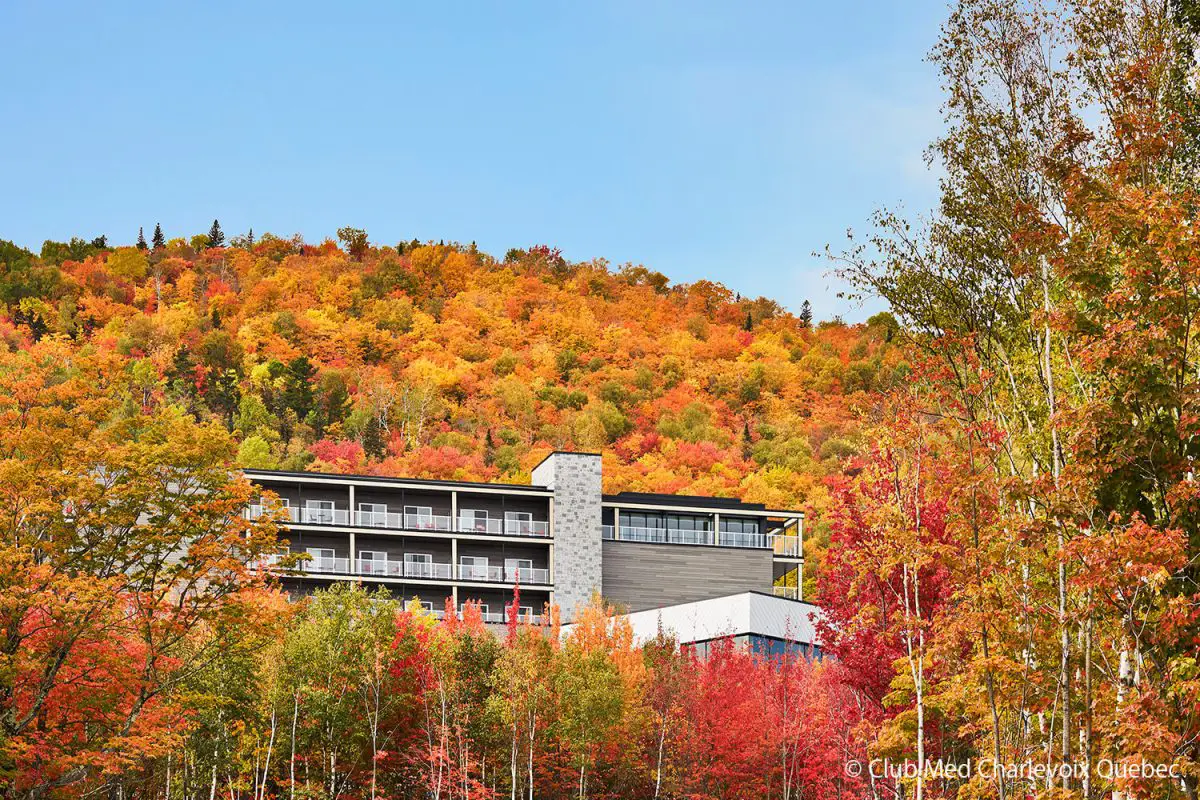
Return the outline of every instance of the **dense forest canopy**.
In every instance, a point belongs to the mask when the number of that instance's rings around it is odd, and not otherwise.
[[[775,507],[821,509],[828,499],[823,478],[838,473],[864,444],[859,420],[875,406],[872,397],[904,376],[907,367],[892,341],[895,323],[884,313],[864,324],[814,323],[807,307],[794,316],[767,298],[745,299],[708,280],[680,286],[641,265],[611,269],[603,260],[572,264],[546,245],[509,251],[501,261],[470,246],[416,241],[373,247],[362,230],[343,228],[339,244],[248,233],[214,247],[213,233],[167,240],[157,226],[150,244],[112,247],[106,237],[43,243],[40,255],[0,241],[0,297],[6,305],[0,331],[10,350],[49,337],[118,354],[146,405],[179,404],[198,420],[217,420],[236,434],[242,466],[453,479],[522,481],[550,448],[603,452],[606,489],[735,496]]]

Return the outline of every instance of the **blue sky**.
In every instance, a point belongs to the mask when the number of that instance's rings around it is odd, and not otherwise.
[[[376,243],[422,238],[473,241],[500,257],[509,247],[548,242],[570,258],[642,263],[678,281],[712,278],[745,295],[773,297],[794,310],[808,297],[818,317],[861,318],[871,311],[837,301],[828,263],[811,253],[843,242],[846,229],[864,230],[873,209],[900,204],[914,214],[933,204],[937,180],[921,160],[925,144],[939,129],[937,72],[923,60],[947,11],[944,3],[500,2],[204,4],[49,3],[9,0],[0,4],[0,141],[6,188],[0,195],[0,236],[37,250],[44,239],[107,234],[113,242],[132,242],[139,227],[161,222],[167,236],[201,233],[218,217],[228,234],[253,229],[320,240],[344,224],[365,228]]]

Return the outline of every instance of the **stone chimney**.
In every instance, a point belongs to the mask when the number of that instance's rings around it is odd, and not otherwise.
[[[553,537],[553,576],[555,595],[564,623],[573,620],[577,608],[587,604],[594,592],[602,591],[601,580],[602,547],[601,542],[601,458],[599,454],[556,451],[545,458],[532,472],[531,483],[553,490],[551,522]]]

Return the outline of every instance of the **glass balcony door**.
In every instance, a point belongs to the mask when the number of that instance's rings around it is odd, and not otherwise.
[[[378,527],[387,527],[388,523],[387,517],[388,515],[387,505],[378,503],[358,503],[358,517],[357,524],[361,526]]]
[[[491,530],[491,524],[493,521],[489,519],[488,511],[475,509],[462,509],[459,513],[459,531],[463,532],[482,533],[486,533],[499,532]],[[500,522],[496,520],[497,527]]]
[[[383,551],[361,550],[359,553],[359,572],[363,574],[372,575],[386,575],[388,563],[387,553]]]
[[[508,581],[519,582],[533,582],[533,564],[532,559],[505,558],[505,578]]]
[[[435,521],[432,507],[428,506],[410,506],[406,505],[404,508],[404,522],[406,528],[420,530],[431,530],[435,528]]]
[[[512,535],[531,535],[533,526],[532,523],[532,512],[505,511],[505,524],[506,532]]]
[[[319,500],[310,499],[305,500],[303,522],[317,524],[333,524],[334,520],[334,502],[330,500]]]
[[[489,570],[488,558],[479,556],[461,556],[459,566],[460,578],[467,580],[473,580],[484,581],[488,580]]]
[[[430,578],[434,577],[433,559],[431,554],[417,553],[404,553],[404,573],[406,577],[425,578]]]

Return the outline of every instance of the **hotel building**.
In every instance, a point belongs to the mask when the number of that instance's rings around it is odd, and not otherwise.
[[[245,472],[250,481],[278,497],[289,553],[306,555],[281,573],[283,586],[297,596],[341,580],[383,586],[404,601],[417,599],[439,616],[448,597],[457,609],[469,601],[480,601],[485,621],[499,624],[518,584],[523,614],[540,614],[545,603],[558,604],[565,621],[596,592],[632,613],[754,591],[799,600],[803,573],[802,512],[771,509],[731,499],[629,492],[602,494],[600,455],[555,451],[534,468],[529,485],[424,480],[255,470]],[[247,512],[253,517],[265,514],[270,506],[256,503]]]

